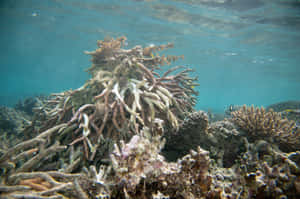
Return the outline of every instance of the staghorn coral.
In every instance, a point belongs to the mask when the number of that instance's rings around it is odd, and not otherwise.
[[[67,122],[69,126],[76,124],[78,128],[73,135],[65,139],[70,140],[68,144],[76,146],[80,143],[84,152],[85,158],[91,161],[95,158],[98,148],[109,139],[117,140],[122,139],[128,140],[131,136],[137,133],[145,126],[149,128],[152,133],[163,133],[163,131],[157,131],[158,128],[178,129],[180,123],[188,112],[192,110],[195,103],[195,96],[197,93],[194,89],[196,78],[192,78],[188,76],[189,69],[184,70],[176,74],[171,74],[176,70],[182,68],[182,66],[177,66],[168,70],[161,75],[159,73],[160,67],[180,58],[176,56],[160,56],[157,52],[174,46],[172,44],[144,47],[136,46],[131,49],[123,49],[121,48],[126,40],[125,36],[115,39],[107,39],[103,41],[98,41],[98,48],[94,51],[85,53],[92,56],[92,65],[88,70],[92,77],[81,87],[73,91],[68,91],[55,94],[40,107],[41,112],[45,117],[47,121],[41,129],[43,130],[58,124]]]
[[[138,132],[143,126],[147,126],[151,128],[156,118],[163,119],[169,122],[172,127],[178,128],[178,120],[183,117],[184,112],[191,110],[195,102],[192,95],[197,93],[193,89],[195,79],[188,77],[187,74],[188,70],[183,71],[175,75],[168,75],[173,71],[182,67],[176,67],[169,70],[161,76],[153,70],[159,69],[158,65],[168,64],[172,61],[177,59],[177,57],[154,56],[153,52],[174,46],[170,44],[158,46],[152,46],[144,48],[137,46],[129,50],[121,49],[122,44],[126,38],[122,37],[114,40],[99,42],[99,48],[92,52],[85,52],[92,56],[93,66],[88,70],[93,76],[87,86],[92,87],[99,86],[103,88],[94,98],[99,105],[103,107],[104,114],[104,118],[97,133],[102,134],[103,130],[110,119],[116,131],[121,131],[123,124],[127,124],[134,132]]]
[[[47,145],[47,138],[59,130],[65,128],[67,124],[63,124],[56,126],[29,140],[20,143],[10,148],[1,155],[0,160],[0,164],[3,169],[7,169],[11,167],[16,168],[17,163],[21,160],[27,159],[19,169],[18,167],[18,171],[27,171],[34,165],[41,162],[41,160],[49,155],[49,153],[64,150],[67,146],[61,146],[58,141],[51,145]]]
[[[116,39],[110,38],[98,42],[98,49],[86,53],[92,56],[92,65],[88,70],[92,77],[83,86],[75,90],[71,90],[53,94],[49,97],[41,99],[37,98],[37,105],[34,109],[35,113],[34,119],[29,127],[24,130],[24,136],[33,137],[62,124],[67,124],[66,130],[61,129],[62,133],[56,138],[64,145],[70,146],[62,155],[66,158],[76,151],[76,158],[70,164],[63,159],[61,165],[72,170],[87,163],[87,161],[93,161],[96,165],[112,151],[113,142],[122,139],[127,140],[144,127],[148,127],[152,133],[163,134],[165,129],[177,129],[180,123],[188,112],[192,110],[195,103],[195,97],[197,93],[194,89],[196,79],[188,76],[189,68],[174,75],[175,70],[183,68],[181,65],[170,69],[160,75],[161,66],[184,57],[172,56],[159,56],[158,51],[173,47],[173,44],[146,47],[136,46],[131,49],[123,49],[122,47],[127,38],[121,37]],[[83,157],[79,158],[78,151],[82,151]],[[52,136],[49,145],[55,142]]]
[[[232,122],[239,126],[243,130],[247,132],[247,136],[253,139],[257,139],[261,138],[265,139],[269,139],[269,141],[273,143],[277,142],[281,145],[283,149],[288,150],[296,149],[300,147],[300,132],[296,125],[295,121],[290,121],[282,117],[280,113],[275,112],[271,110],[267,112],[265,110],[263,107],[259,108],[254,108],[254,106],[248,107],[247,108],[245,104],[242,109],[232,112]]]

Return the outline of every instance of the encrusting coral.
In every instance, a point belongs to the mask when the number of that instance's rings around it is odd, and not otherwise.
[[[274,112],[273,110],[266,111],[263,107],[259,108],[254,108],[254,106],[248,107],[247,108],[245,104],[240,110],[232,112],[232,121],[239,127],[247,132],[247,136],[253,139],[257,139],[262,138],[272,142],[276,142],[280,144],[287,150],[296,149],[300,147],[300,131],[297,127],[295,122],[282,117],[281,113]]]

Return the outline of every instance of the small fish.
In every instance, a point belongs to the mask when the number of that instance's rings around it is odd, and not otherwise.
[[[232,112],[234,111],[234,106],[235,105],[231,104],[228,109],[231,113]]]
[[[300,114],[300,109],[287,109],[282,112],[291,113]]]
[[[30,15],[34,17],[38,16],[38,13],[36,12],[34,12]]]

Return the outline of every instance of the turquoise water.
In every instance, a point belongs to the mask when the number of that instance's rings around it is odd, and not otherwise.
[[[12,106],[19,100],[32,95],[45,94],[78,88],[88,79],[88,75],[83,71],[90,66],[89,57],[83,53],[86,49],[90,51],[96,49],[96,40],[102,39],[107,36],[115,37],[125,35],[128,39],[128,48],[138,44],[144,45],[174,42],[175,48],[165,52],[169,54],[185,55],[185,59],[174,64],[183,64],[195,70],[194,74],[199,76],[199,93],[197,109],[211,109],[218,112],[223,111],[225,107],[231,104],[248,104],[265,105],[288,100],[300,100],[300,2],[285,0],[205,0],[154,0],[150,1],[134,0],[97,0],[2,0],[0,11],[1,28],[0,35],[1,60],[0,77],[1,89],[0,104]]]

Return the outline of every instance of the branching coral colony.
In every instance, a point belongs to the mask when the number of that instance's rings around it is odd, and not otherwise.
[[[258,139],[257,138],[263,139],[262,138],[272,142],[276,142],[280,144],[287,150],[292,150],[300,148],[300,142],[299,138],[300,134],[300,131],[295,122],[282,117],[281,113],[275,112],[273,110],[267,111],[262,107],[260,108],[254,108],[254,106],[248,107],[247,108],[245,104],[241,109],[232,113],[232,121],[249,134],[246,135],[250,138]]]
[[[188,69],[177,74],[168,76],[173,71],[180,68],[179,66],[171,69],[166,72],[161,76],[153,70],[160,69],[158,65],[170,64],[170,62],[180,58],[175,56],[161,57],[152,55],[157,51],[172,47],[172,44],[144,48],[137,46],[129,50],[125,50],[120,48],[126,39],[124,36],[115,40],[103,41],[98,42],[99,49],[95,51],[86,53],[92,56],[92,60],[93,64],[89,71],[92,75],[92,79],[85,86],[92,88],[100,87],[102,89],[93,89],[100,92],[94,98],[96,105],[96,109],[100,110],[104,116],[101,122],[97,121],[94,116],[90,118],[100,127],[97,131],[97,135],[102,135],[105,126],[112,121],[113,131],[121,132],[125,128],[129,127],[132,132],[139,132],[141,127],[146,126],[152,128],[159,124],[163,121],[167,121],[172,127],[178,128],[178,120],[184,116],[185,112],[191,111],[196,99],[191,96],[197,93],[193,90],[195,78],[191,78],[187,76]]]
[[[88,70],[92,77],[80,88],[73,91],[68,91],[61,93],[53,94],[46,104],[40,106],[40,110],[41,116],[46,117],[48,121],[39,130],[45,130],[55,125],[63,123],[67,123],[69,128],[77,128],[70,139],[70,135],[63,133],[64,139],[71,141],[65,144],[77,145],[81,142],[84,149],[85,157],[90,160],[94,159],[98,147],[103,138],[109,138],[116,140],[121,138],[127,140],[133,135],[139,132],[143,127],[147,126],[153,134],[161,134],[163,127],[167,128],[171,131],[178,128],[180,121],[184,119],[186,113],[192,111],[194,105],[196,100],[195,95],[198,93],[194,90],[196,78],[187,76],[191,69],[185,69],[174,75],[174,71],[184,68],[181,66],[177,66],[170,69],[163,73],[160,71],[162,66],[184,57],[182,56],[160,56],[157,52],[174,46],[171,44],[144,47],[136,46],[131,49],[121,49],[127,37],[121,37],[116,39],[107,39],[102,41],[98,41],[98,48],[94,51],[85,53],[91,56],[92,65]]]

